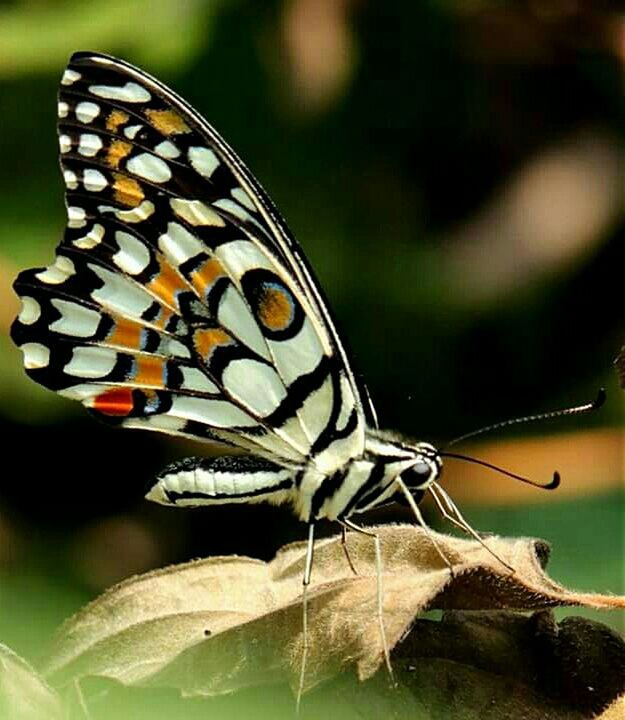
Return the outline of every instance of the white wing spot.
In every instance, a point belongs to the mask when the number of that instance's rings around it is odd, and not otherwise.
[[[120,210],[117,208],[110,206],[97,206],[100,213],[113,213],[121,222],[136,223],[141,222],[150,217],[155,212],[155,206],[151,201],[145,200],[135,208],[128,210]]]
[[[110,386],[98,384],[90,383],[88,384],[81,384],[57,391],[62,396],[74,400],[82,401],[87,407],[93,407],[93,398],[110,389]]]
[[[166,338],[164,342],[164,348],[165,354],[169,354],[178,357],[188,359],[191,357],[190,352],[186,345],[177,340],[173,338]]]
[[[192,166],[199,174],[208,179],[210,179],[212,175],[219,165],[220,163],[219,159],[211,149],[204,147],[191,147],[188,152],[189,160]]]
[[[228,401],[198,398],[186,396],[173,396],[170,414],[190,420],[194,420],[206,425],[225,428],[235,426],[248,427],[257,425],[257,421]]]
[[[124,222],[135,223],[144,221],[154,213],[155,207],[152,202],[145,200],[137,207],[131,210],[123,211],[117,211],[116,214],[117,218]]]
[[[68,226],[71,228],[80,228],[86,226],[86,213],[85,209],[77,206],[68,206],[67,210],[68,218]]]
[[[124,129],[124,135],[129,139],[133,140],[137,134],[143,127],[142,125],[132,125],[134,126],[129,126]]]
[[[61,153],[66,153],[71,150],[72,142],[69,136],[65,134],[61,134],[59,137],[59,147]]]
[[[183,366],[181,364],[180,368],[183,376],[183,381],[180,388],[183,389],[197,392],[220,393],[218,386],[213,383],[199,368]]]
[[[57,105],[57,113],[59,118],[66,118],[69,112],[69,104],[63,101],[59,101]]]
[[[62,85],[67,86],[71,85],[75,82],[81,78],[81,74],[76,71],[70,69],[66,69],[62,77],[61,82]]]
[[[85,157],[94,157],[103,146],[101,138],[97,135],[89,133],[80,134],[78,152]]]
[[[175,214],[193,226],[211,226],[224,227],[226,222],[213,210],[201,201],[197,200],[188,201],[178,198],[170,199],[170,204]]]
[[[123,86],[118,86],[96,85],[89,86],[89,91],[93,94],[99,97],[111,100],[118,100],[139,103],[146,102],[151,99],[151,95],[145,87],[133,82],[128,82]]]
[[[87,266],[104,282],[101,287],[92,292],[92,298],[98,303],[132,317],[139,317],[153,304],[153,298],[141,287],[117,272],[112,271],[90,262]]]
[[[150,261],[150,254],[145,245],[134,236],[128,233],[118,230],[115,234],[115,240],[120,250],[113,255],[113,261],[123,271],[131,275],[137,275],[143,271],[148,265]]]
[[[230,285],[221,297],[217,311],[217,318],[220,324],[248,347],[267,360],[272,360],[263,336],[248,306],[234,286]]]
[[[257,221],[248,213],[246,209],[236,202],[227,198],[223,198],[212,203],[214,206],[224,210],[241,220],[258,225]]]
[[[41,314],[41,306],[35,299],[29,296],[21,296],[21,300],[22,306],[18,318],[21,323],[25,325],[30,325],[36,322],[39,318]]]
[[[96,346],[78,346],[73,349],[72,357],[70,361],[64,368],[64,372],[76,377],[87,378],[101,378],[107,375],[112,371],[116,364],[118,355],[116,351],[112,349]]]
[[[44,270],[36,274],[35,277],[42,282],[48,284],[60,284],[64,282],[70,277],[75,274],[75,268],[73,263],[67,256],[59,255],[55,258],[55,262]]]
[[[155,183],[161,183],[170,180],[172,175],[169,167],[165,161],[155,156],[148,153],[142,153],[129,159],[126,165],[127,170],[135,175]]]
[[[76,118],[83,123],[90,123],[99,115],[100,111],[99,105],[86,101],[78,103],[75,109]]]
[[[154,147],[154,152],[158,155],[164,158],[170,159],[174,159],[180,156],[180,151],[173,143],[168,140],[165,140]]]
[[[78,180],[76,174],[72,171],[68,169],[64,169],[63,174],[64,180],[67,188],[71,190],[75,190],[78,186]]]
[[[287,340],[267,340],[268,344],[275,361],[276,367],[287,387],[301,375],[311,372],[319,363],[323,355],[323,350],[319,339],[309,318],[305,318],[302,328],[296,336]]]
[[[91,192],[98,192],[104,189],[108,184],[106,177],[99,171],[95,169],[87,168],[83,174],[83,182],[85,189]]]
[[[237,202],[246,207],[250,210],[254,211],[256,210],[256,206],[247,192],[241,188],[238,187],[231,190],[231,195]]]
[[[165,255],[170,262],[177,267],[187,260],[205,251],[205,248],[200,240],[185,228],[178,223],[170,222],[167,227],[167,232],[158,237],[158,247]]]
[[[82,306],[76,303],[56,298],[51,298],[51,304],[61,313],[61,317],[56,320],[49,326],[49,330],[65,335],[84,338],[91,337],[95,334],[100,323],[101,317],[100,313],[95,310]]]
[[[286,390],[275,370],[271,367],[250,358],[230,361],[222,373],[222,381],[225,388],[232,397],[236,398],[254,412],[264,417],[268,415],[277,408],[286,395]]]
[[[238,279],[246,272],[251,269],[258,268],[264,268],[275,272],[279,269],[269,259],[254,243],[248,240],[235,240],[221,245],[216,248],[215,253],[232,275]]]
[[[333,407],[334,393],[332,378],[328,376],[320,387],[308,395],[304,402],[296,412],[304,429],[312,445],[327,425],[330,419]]]
[[[19,348],[23,353],[24,366],[28,369],[35,369],[49,366],[50,352],[49,348],[39,343],[26,343]]]
[[[156,416],[131,418],[124,420],[123,426],[127,428],[135,428],[151,430],[158,430],[163,431],[169,434],[183,434],[186,424],[185,419],[176,418],[165,415],[154,415]]]
[[[78,238],[73,241],[73,245],[81,249],[87,250],[95,247],[102,242],[105,232],[104,227],[99,224],[95,224],[87,234],[80,238]]]

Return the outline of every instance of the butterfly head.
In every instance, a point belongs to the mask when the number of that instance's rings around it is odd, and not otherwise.
[[[442,472],[442,460],[436,448],[429,443],[421,442],[414,446],[414,463],[409,467],[401,472],[401,478],[408,489],[412,492],[425,490],[434,482],[439,478]]]
[[[380,484],[383,489],[381,500],[385,501],[389,498],[389,494],[396,490],[396,481],[400,480],[411,493],[416,496],[421,494],[441,477],[443,465],[440,451],[430,443],[411,441],[383,431],[376,430],[368,432],[367,443],[367,448],[371,460],[384,466],[384,478]]]

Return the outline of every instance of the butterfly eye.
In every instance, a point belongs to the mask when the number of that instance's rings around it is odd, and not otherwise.
[[[433,480],[433,474],[431,466],[427,463],[422,461],[417,463],[407,470],[402,473],[401,477],[408,488],[413,489],[421,488],[427,485],[432,478]]]

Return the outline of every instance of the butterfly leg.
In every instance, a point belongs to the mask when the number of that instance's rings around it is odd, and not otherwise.
[[[341,527],[342,532],[341,539],[341,545],[344,553],[346,557],[348,563],[351,570],[354,575],[359,575],[354,565],[350,555],[347,543],[347,528],[344,524]]]
[[[354,531],[369,537],[373,538],[375,545],[376,569],[377,599],[377,612],[381,641],[386,665],[392,685],[396,685],[390,659],[390,654],[384,621],[383,598],[382,563],[380,538],[377,533],[366,530],[355,524],[347,518],[343,518],[340,522],[343,527]]]
[[[454,574],[453,565],[442,549],[426,523],[420,510],[414,498],[405,484],[399,477],[396,482],[400,490],[404,495],[418,522],[421,526],[427,537],[437,552],[448,568],[452,577]]]
[[[480,543],[493,557],[513,574],[515,569],[489,548],[480,535],[474,530],[461,513],[458,508],[449,495],[438,483],[433,483],[428,489],[443,518],[447,520]]]
[[[296,714],[299,714],[305,679],[307,659],[309,647],[308,630],[308,613],[307,592],[311,577],[314,553],[314,524],[312,521],[309,526],[308,540],[304,572],[302,583],[302,628],[303,640],[302,655],[298,688],[296,703]]]

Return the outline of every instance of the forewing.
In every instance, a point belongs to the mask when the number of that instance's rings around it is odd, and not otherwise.
[[[192,108],[156,80],[119,60],[83,52],[74,55],[62,79],[59,101],[59,139],[69,224],[54,263],[46,269],[24,271],[14,284],[24,306],[13,327],[13,338],[23,350],[27,372],[40,383],[79,401],[108,421],[232,444],[297,464],[312,457],[322,470],[331,470],[363,452],[365,405],[323,300],[305,262],[270,201],[232,151]]]

